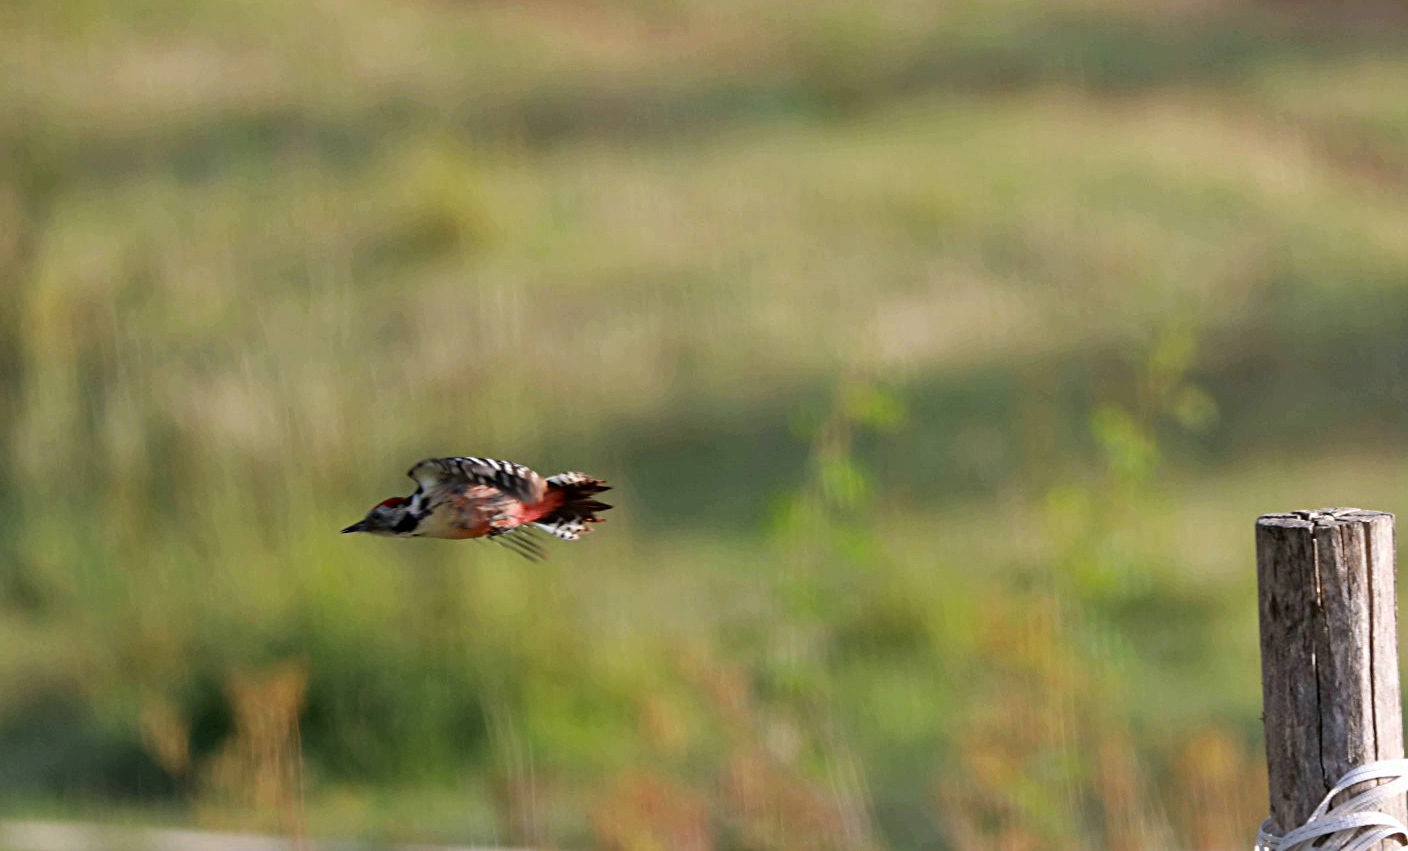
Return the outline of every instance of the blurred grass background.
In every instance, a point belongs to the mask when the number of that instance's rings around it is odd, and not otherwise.
[[[95,818],[406,841],[471,841],[617,849],[1217,848],[1246,845],[1265,812],[1251,523],[1259,513],[1324,505],[1402,508],[1408,332],[1408,15],[1400,6],[1339,3],[829,0],[800,4],[705,0],[9,1],[0,19],[0,816]],[[346,538],[335,533],[380,498],[410,490],[402,471],[432,454],[481,454],[608,477],[619,507],[599,533],[535,566],[475,544]]]

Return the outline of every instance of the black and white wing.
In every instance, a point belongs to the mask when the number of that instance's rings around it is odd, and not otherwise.
[[[507,496],[526,504],[533,504],[541,499],[546,488],[545,480],[531,469],[508,461],[474,457],[427,458],[414,465],[407,474],[418,483],[418,491],[427,491],[475,486],[493,487]]]
[[[541,561],[547,559],[547,552],[540,539],[543,533],[532,523],[522,525],[507,533],[489,538],[511,551],[532,561]]]

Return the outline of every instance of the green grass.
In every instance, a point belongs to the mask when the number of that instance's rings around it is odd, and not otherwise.
[[[359,0],[342,4],[12,3],[0,20],[0,338],[0,753],[5,815],[55,814],[418,840],[531,842],[617,848],[683,847],[704,831],[715,848],[1115,846],[1241,842],[1263,814],[1251,521],[1259,513],[1328,503],[1393,510],[1408,481],[1402,466],[1408,224],[1398,196],[1404,172],[1396,23],[1366,33],[1353,16],[1241,8],[1104,9],[1078,4],[821,3],[791,11],[744,3],[396,4]],[[596,536],[529,567],[490,547],[338,537],[373,501],[407,489],[410,462],[440,452],[487,454],[608,477],[620,507]],[[236,682],[274,737],[293,713],[300,725],[302,798],[244,728]],[[289,699],[270,673],[288,659],[308,665],[306,687]],[[1159,802],[1221,800],[1222,822]]]

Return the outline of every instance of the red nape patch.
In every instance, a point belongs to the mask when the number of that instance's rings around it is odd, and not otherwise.
[[[408,498],[402,497],[393,497],[385,500],[378,504],[375,508],[390,507],[397,507],[406,503],[409,502]]]

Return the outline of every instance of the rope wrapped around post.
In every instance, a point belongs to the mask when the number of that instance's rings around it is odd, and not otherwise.
[[[1364,851],[1396,836],[1408,841],[1408,828],[1398,817],[1378,810],[1380,803],[1402,798],[1408,791],[1408,759],[1380,761],[1351,770],[1331,789],[1304,824],[1282,835],[1275,834],[1271,819],[1262,822],[1253,851]],[[1348,796],[1336,805],[1332,800],[1359,783],[1387,780],[1383,785],[1370,786]]]

